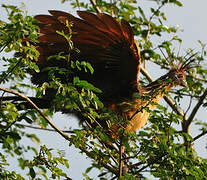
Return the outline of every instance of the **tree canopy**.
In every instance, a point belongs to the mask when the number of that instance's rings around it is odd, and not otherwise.
[[[188,87],[176,88],[165,94],[164,103],[158,104],[156,109],[152,111],[147,109],[150,113],[150,118],[147,126],[134,133],[125,132],[121,127],[115,139],[101,126],[92,127],[87,121],[96,123],[97,118],[105,120],[109,123],[115,123],[122,120],[123,116],[118,116],[113,112],[105,107],[98,97],[101,92],[98,88],[78,77],[74,77],[70,84],[62,82],[55,76],[57,72],[69,77],[71,72],[63,68],[48,68],[49,74],[49,82],[44,82],[40,88],[30,82],[30,75],[32,71],[39,72],[39,68],[36,64],[39,54],[33,43],[23,41],[25,37],[36,43],[39,33],[39,29],[36,25],[37,21],[31,16],[16,6],[1,4],[7,14],[7,20],[0,20],[0,58],[2,66],[0,77],[0,89],[1,93],[0,102],[0,179],[43,179],[60,178],[71,179],[70,175],[67,170],[69,166],[68,157],[64,157],[64,152],[57,149],[52,149],[44,145],[38,149],[32,145],[25,145],[25,141],[40,143],[39,133],[43,134],[46,131],[55,131],[57,136],[61,135],[69,149],[73,146],[90,159],[91,164],[83,173],[86,179],[91,179],[89,172],[93,169],[98,169],[97,178],[104,179],[147,179],[149,175],[154,178],[167,179],[207,179],[207,159],[197,154],[197,150],[193,143],[207,134],[207,124],[204,119],[198,119],[198,111],[206,111],[207,101],[206,102],[207,92],[206,86],[207,78],[205,42],[198,41],[200,45],[200,52],[195,51],[194,47],[190,47],[184,52],[177,52],[182,41],[177,35],[179,30],[176,26],[166,26],[168,20],[163,10],[167,5],[172,4],[182,9],[182,3],[178,0],[152,0],[150,8],[141,7],[136,0],[114,1],[97,0],[83,1],[76,1],[70,0],[70,7],[85,10],[96,13],[103,12],[110,14],[119,20],[124,19],[130,23],[132,27],[141,52],[142,65],[141,69],[140,84],[144,85],[154,80],[147,69],[156,64],[157,71],[168,70],[174,65],[186,61],[187,58],[193,56],[194,65],[187,73],[187,81]],[[86,118],[86,122],[81,124],[79,129],[69,129],[65,123],[65,130],[60,129],[58,122],[52,123],[51,118],[58,111],[66,113],[80,114]],[[82,71],[92,74],[95,69],[83,59],[70,60],[70,54],[64,54],[60,52],[54,57],[69,59],[71,70]],[[54,105],[49,107],[40,107],[38,103],[47,90],[51,88],[57,90],[54,99]],[[27,171],[26,176],[17,173],[15,169],[10,172],[8,157],[18,162],[18,167]],[[65,34],[61,32],[56,32],[67,39],[68,45],[72,50],[71,34]],[[36,134],[29,133],[28,128],[35,128],[43,130]],[[191,135],[191,126],[196,130],[196,135]],[[34,154],[32,159],[27,158],[26,153]],[[70,30],[71,23],[68,21],[68,29]],[[142,96],[136,92],[133,96]],[[124,154],[120,148],[125,147]],[[158,37],[161,41],[155,41]]]

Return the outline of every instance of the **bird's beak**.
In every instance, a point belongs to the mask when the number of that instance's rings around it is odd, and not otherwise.
[[[180,82],[180,86],[182,86],[188,88],[188,85],[186,79],[181,79]]]

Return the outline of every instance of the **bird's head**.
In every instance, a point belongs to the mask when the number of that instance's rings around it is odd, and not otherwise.
[[[170,70],[168,74],[169,74],[169,78],[172,80],[173,84],[173,86],[175,86],[179,85],[185,87],[187,87],[186,77],[186,73],[185,75],[186,70],[184,69],[178,68],[174,68]]]
[[[187,87],[186,77],[186,73],[189,69],[193,68],[193,67],[192,63],[196,60],[193,57],[197,54],[194,54],[191,56],[182,63],[179,63],[179,65],[174,65],[172,69],[171,69],[169,73],[170,79],[172,79],[173,83],[173,86],[175,86],[179,85],[185,87]]]

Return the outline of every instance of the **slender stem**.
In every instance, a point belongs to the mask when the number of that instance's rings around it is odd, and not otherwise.
[[[118,172],[116,168],[112,167],[105,163],[101,161],[99,163],[104,167],[114,174],[118,176]],[[93,157],[91,157],[91,154],[91,153],[84,148],[80,146],[79,148],[89,157],[90,157],[93,159]]]
[[[195,106],[192,111],[188,119],[185,119],[185,121],[183,121],[182,126],[183,132],[185,132],[189,134],[190,134],[190,126],[198,110],[203,103],[204,100],[207,96],[207,89],[206,89],[203,94],[204,95],[200,96],[200,98]]]
[[[101,13],[101,11],[99,7],[97,5],[95,0],[90,0],[90,1],[97,13]]]
[[[105,144],[100,138],[101,137],[97,136],[96,137],[103,146],[106,150],[107,148]],[[111,157],[115,164],[118,164],[118,162],[115,157],[110,153],[112,152],[109,152],[110,157]],[[93,129],[88,121],[86,119],[85,123],[86,121],[86,124],[91,131]],[[94,120],[94,119],[92,116],[93,120]],[[101,125],[100,127],[102,127]],[[115,150],[115,147],[114,148]]]
[[[61,130],[56,126],[54,125],[52,121],[50,121],[50,119],[46,116],[44,114],[36,105],[35,103],[26,96],[22,94],[17,91],[11,90],[6,88],[0,87],[0,91],[1,89],[2,91],[16,95],[22,98],[28,102],[33,108],[37,110],[37,111],[51,126],[63,137],[67,140],[69,139],[69,136],[67,135]]]
[[[18,66],[21,62],[22,59],[21,59],[15,64],[16,65],[12,67],[0,80],[0,85],[4,79]]]
[[[44,128],[30,125],[23,124],[19,123],[15,123],[15,125],[20,126],[21,126],[33,129],[46,131],[55,132],[56,132],[56,130],[49,128]],[[67,133],[74,134],[75,132],[74,131],[66,130],[62,130],[62,132]]]
[[[207,89],[206,89],[203,94],[200,98],[198,102],[192,111],[187,121],[188,121],[188,125],[192,122],[198,110],[203,103],[204,100],[207,96]]]
[[[194,136],[193,141],[195,141],[201,137],[207,134],[207,130],[204,131],[195,137]]]
[[[152,165],[158,161],[163,157],[167,155],[169,153],[165,152],[167,153],[164,153],[159,156],[154,160],[148,164],[139,169],[137,172],[138,173],[142,172],[142,171]]]

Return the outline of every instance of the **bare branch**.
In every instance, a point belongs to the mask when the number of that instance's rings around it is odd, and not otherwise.
[[[194,76],[192,76],[193,78],[199,81],[207,82],[207,79],[202,78]]]
[[[195,141],[201,137],[207,134],[207,130],[204,130],[204,131],[195,137],[194,136],[193,141]]]
[[[2,96],[1,98],[0,96],[0,101],[11,101],[13,103],[18,103],[17,109],[20,110],[24,110],[25,108],[27,109],[31,109],[34,107],[31,104],[26,101],[22,97],[16,96]],[[43,109],[47,109],[51,107],[51,100],[42,98],[30,97],[28,97],[32,102],[38,106],[38,108]],[[24,107],[24,108],[21,107],[25,106]]]
[[[51,126],[63,137],[67,140],[69,139],[69,136],[67,135],[61,130],[56,126],[54,125],[52,121],[50,121],[50,119],[46,116],[44,114],[36,105],[35,103],[26,96],[22,94],[17,91],[11,90],[6,88],[0,87],[0,90],[16,95],[22,98],[27,101],[30,105],[32,105],[33,108],[37,110],[37,111]]]
[[[207,95],[207,89],[206,89],[203,94],[200,98],[198,102],[192,111],[187,121],[187,126],[189,126],[193,120],[198,110],[203,103],[203,102]]]
[[[107,164],[102,161],[99,161],[100,164],[114,174],[118,176],[119,173],[117,169]],[[78,147],[89,157],[91,157],[91,153],[81,146]],[[93,157],[92,158],[93,160]]]
[[[2,82],[14,69],[20,64],[22,59],[21,59],[15,64],[16,65],[12,67],[0,80],[0,83],[2,83]]]
[[[154,11],[154,12],[149,19],[148,28],[148,29],[146,37],[146,41],[148,41],[149,36],[151,32],[151,21],[155,15],[164,5],[165,4],[161,4],[157,9],[157,10]]]
[[[159,160],[168,154],[167,152],[166,152],[162,154],[155,159],[144,166],[137,171],[137,173],[139,173],[143,171],[145,169],[159,161]],[[147,161],[148,161],[148,160],[147,159]]]
[[[30,125],[23,124],[19,123],[15,123],[15,125],[17,125],[29,128],[34,129],[46,131],[57,132],[56,130],[48,128],[44,128]],[[76,133],[74,131],[66,130],[62,130],[62,132],[67,133],[72,133],[70,134]]]
[[[174,90],[172,90],[168,91],[171,93],[180,95],[189,97],[198,99],[201,97],[197,95],[188,94],[180,92],[178,92]]]
[[[99,136],[96,136],[96,137],[106,150],[108,148],[106,147],[105,142],[102,141]],[[114,162],[114,163],[118,164],[118,162],[115,157],[110,153],[112,152],[109,152],[110,157],[111,157]],[[91,131],[92,131],[92,128],[89,122],[86,120],[86,122],[85,120],[86,124]],[[102,127],[98,122],[98,124],[102,129]],[[113,145],[113,148],[117,151],[115,147]],[[94,119],[92,120],[95,120],[92,116],[90,117]]]

